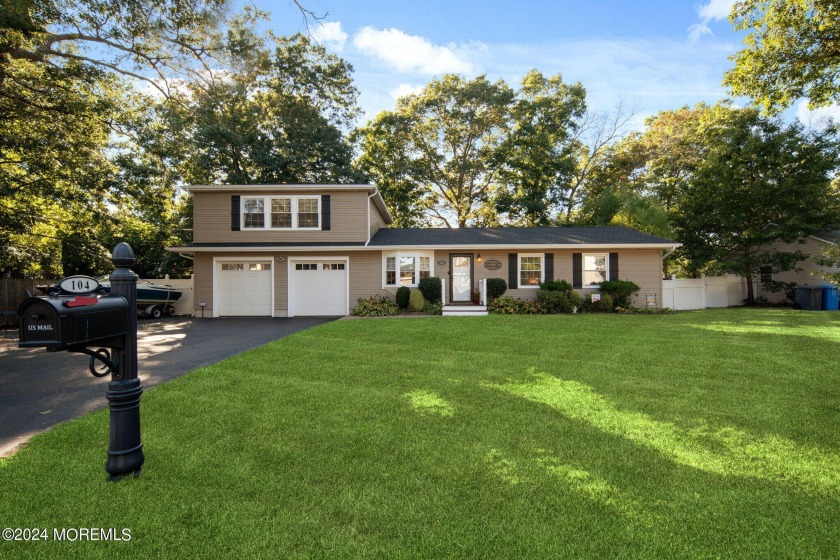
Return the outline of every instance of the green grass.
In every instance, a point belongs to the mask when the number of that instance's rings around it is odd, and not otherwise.
[[[357,320],[336,322],[292,336],[191,374],[143,395],[142,413],[146,462],[141,478],[108,485],[103,468],[108,436],[108,411],[98,411],[40,436],[15,456],[0,462],[0,524],[4,527],[129,527],[131,542],[0,543],[0,557],[73,557],[430,558],[840,558],[840,314],[734,309],[651,316],[609,315]]]

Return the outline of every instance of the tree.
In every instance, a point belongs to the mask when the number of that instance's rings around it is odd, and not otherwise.
[[[271,38],[275,49],[265,51],[229,74],[227,78],[210,85],[191,83],[189,93],[179,98],[182,103],[169,105],[165,116],[171,133],[179,134],[184,152],[182,166],[184,180],[191,183],[263,184],[268,183],[349,182],[360,178],[352,167],[352,152],[343,132],[359,111],[356,102],[358,93],[351,81],[352,66],[300,34],[287,38]]]
[[[777,119],[763,117],[754,109],[725,109],[718,107],[706,113],[700,125],[700,142],[707,147],[704,157],[679,195],[677,211],[673,213],[673,225],[679,240],[684,243],[681,252],[694,270],[726,269],[742,276],[747,280],[748,302],[754,302],[753,276],[759,273],[761,266],[770,266],[774,273],[794,268],[796,262],[806,257],[799,251],[777,251],[772,246],[777,241],[792,243],[810,234],[834,227],[840,222],[840,199],[831,187],[831,177],[838,164],[836,131],[805,132],[799,124],[785,125]]]
[[[750,30],[744,41],[745,48],[732,57],[736,66],[725,74],[724,83],[729,86],[734,94],[750,96],[765,112],[777,112],[789,107],[797,98],[808,97],[812,107],[825,106],[840,102],[840,85],[837,81],[840,59],[840,7],[835,0],[741,0],[735,3],[730,18],[736,30]]]
[[[484,75],[468,81],[458,75],[446,75],[442,79],[430,82],[422,92],[399,99],[396,111],[382,113],[374,124],[360,131],[362,145],[385,153],[384,161],[377,163],[370,153],[362,155],[361,164],[369,170],[375,167],[372,176],[387,177],[386,162],[401,162],[394,182],[385,188],[398,187],[403,192],[418,192],[425,200],[421,208],[426,218],[448,227],[480,223],[483,208],[489,204],[496,193],[497,151],[506,134],[510,104],[514,93],[502,80],[491,84]],[[390,130],[399,130],[398,142],[384,139]]]
[[[505,215],[510,223],[532,226],[549,224],[552,210],[567,196],[570,179],[576,172],[576,155],[580,148],[575,134],[585,113],[585,90],[580,84],[566,85],[559,74],[547,79],[539,72],[533,69],[523,79],[511,108],[511,130],[500,146],[496,156],[499,162],[498,180],[503,186],[495,202],[496,210]]]

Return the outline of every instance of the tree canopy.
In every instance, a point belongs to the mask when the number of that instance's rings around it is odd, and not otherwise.
[[[736,30],[746,30],[750,32],[744,40],[745,48],[731,57],[736,66],[725,74],[724,82],[735,95],[749,96],[766,112],[777,112],[788,107],[799,98],[808,98],[812,107],[825,106],[840,102],[840,84],[837,79],[840,68],[840,5],[834,0],[741,0],[735,3],[730,18]]]

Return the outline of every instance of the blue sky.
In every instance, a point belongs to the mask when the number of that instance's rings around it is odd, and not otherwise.
[[[325,18],[319,23],[310,24],[310,31],[326,48],[351,62],[365,120],[384,110],[393,109],[398,96],[415,91],[447,72],[472,77],[485,73],[491,80],[502,78],[514,87],[528,70],[535,68],[547,75],[562,74],[565,82],[581,82],[586,89],[588,105],[594,111],[611,111],[620,102],[634,109],[633,128],[640,128],[645,118],[656,113],[703,101],[712,104],[727,96],[721,77],[732,64],[728,57],[740,49],[744,33],[735,33],[727,19],[733,0],[659,0],[521,1],[495,0],[486,1],[432,0],[417,1],[329,0],[302,0],[303,4]],[[257,7],[271,13],[271,29],[285,35],[307,30],[292,1],[255,0]],[[787,112],[785,118],[810,118],[803,102]]]

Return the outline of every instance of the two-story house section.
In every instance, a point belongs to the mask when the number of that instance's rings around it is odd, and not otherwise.
[[[395,228],[384,201],[375,184],[276,185],[204,185],[187,187],[193,197],[194,241],[188,245],[168,249],[194,258],[194,296],[197,314],[209,317],[244,316],[292,317],[349,315],[359,298],[380,294],[393,296],[401,285],[415,289],[423,277],[438,276],[445,282],[444,303],[470,303],[471,296],[486,278],[501,277],[508,283],[508,296],[533,299],[542,280],[567,279],[581,292],[596,291],[601,281],[616,279],[634,280],[641,288],[636,304],[651,305],[662,301],[662,255],[680,245],[676,242],[623,227],[449,228]]]

